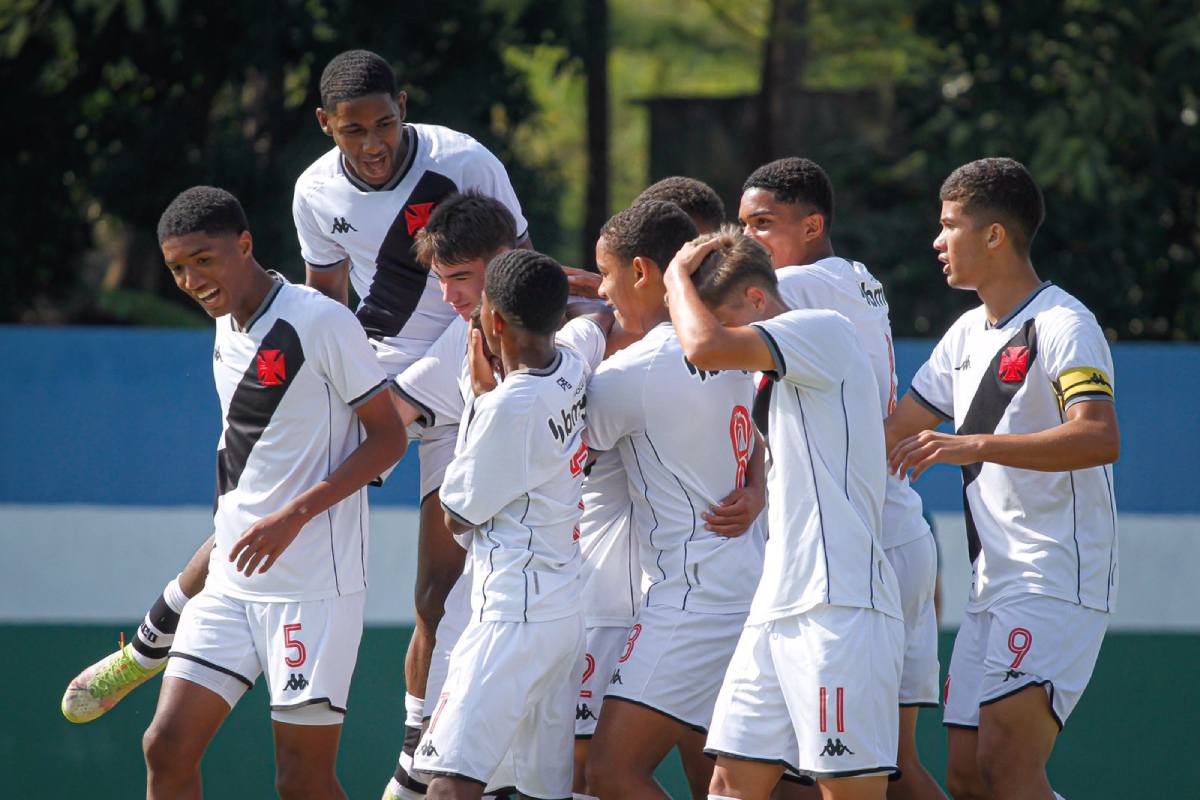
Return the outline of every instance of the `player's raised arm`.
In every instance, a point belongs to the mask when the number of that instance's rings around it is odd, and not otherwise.
[[[349,260],[348,258],[329,266],[319,266],[306,263],[306,284],[334,300],[344,305],[349,305]]]
[[[747,288],[747,297],[721,306],[722,320],[718,318],[704,303],[692,277],[711,254],[734,247],[731,238],[718,234],[707,238],[702,237],[684,245],[672,260],[664,276],[671,319],[687,358],[696,368],[712,371],[739,369],[750,371],[769,371],[775,369],[775,361],[767,344],[760,334],[745,324],[749,319],[742,319],[746,303],[763,305],[769,298],[757,287]]]

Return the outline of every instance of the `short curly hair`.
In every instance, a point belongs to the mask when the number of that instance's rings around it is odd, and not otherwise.
[[[200,232],[211,235],[231,234],[236,236],[249,229],[247,217],[238,199],[231,193],[221,188],[201,185],[189,188],[175,197],[161,215],[157,227],[157,236],[160,246],[166,239]]]
[[[748,286],[755,285],[779,300],[777,277],[769,253],[761,244],[748,236],[736,225],[726,224],[721,227],[718,232],[701,236],[696,241],[700,243],[715,239],[719,242],[718,248],[706,256],[692,276],[692,280],[703,303],[710,308],[718,307],[733,299]]]
[[[562,266],[550,256],[526,249],[516,249],[498,255],[489,262],[485,272],[484,291],[491,304],[509,320],[528,332],[541,335],[553,334],[561,325],[565,314],[568,292],[568,282]]]
[[[675,203],[649,200],[634,205],[618,213],[608,220],[600,230],[600,236],[606,249],[627,265],[637,256],[648,258],[664,271],[681,246],[697,236],[697,229],[691,217]]]
[[[1012,158],[996,157],[976,160],[958,167],[944,181],[940,190],[940,201],[961,203],[964,214],[986,224],[997,221],[1007,229],[1017,251],[1023,255],[1028,255],[1033,239],[1045,218],[1044,198],[1032,176],[1024,165]]]
[[[825,218],[826,231],[831,229],[834,219],[834,194],[832,184],[827,174],[818,164],[807,158],[789,157],[776,160],[759,167],[747,178],[743,186],[743,193],[752,189],[770,190],[778,201],[791,204],[809,204]]]
[[[702,228],[707,232],[716,231],[726,219],[724,204],[719,196],[712,187],[700,180],[683,176],[673,176],[662,179],[643,190],[633,202],[633,205],[652,200],[674,203],[692,218],[698,229]]]
[[[334,111],[338,103],[373,94],[385,94],[395,97],[398,93],[394,72],[389,64],[380,56],[372,51],[357,49],[343,52],[334,57],[325,67],[320,78],[319,88],[322,107],[329,112]]]
[[[454,193],[441,200],[435,207],[426,224],[416,235],[415,254],[420,263],[430,266],[435,262],[448,266],[459,265],[481,258],[488,259],[502,250],[515,248],[517,243],[516,223],[511,211],[500,201],[472,189],[460,194]]]

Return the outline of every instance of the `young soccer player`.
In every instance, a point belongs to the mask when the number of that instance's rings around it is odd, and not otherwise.
[[[948,786],[954,798],[1049,800],[1055,796],[1044,770],[1056,738],[1090,678],[1117,595],[1117,531],[1111,467],[1118,455],[1120,441],[1114,406],[1113,369],[1108,345],[1093,315],[1074,297],[1036,275],[1029,247],[1045,215],[1041,192],[1024,166],[1008,158],[987,158],[958,167],[941,186],[941,231],[933,244],[950,288],[975,291],[983,303],[959,318],[940,341],[887,424],[891,469],[917,477],[935,463],[962,466],[965,516],[974,580],[964,619],[956,637],[946,687],[945,723],[949,728]],[[954,435],[932,430],[943,421],[953,421]]]
[[[719,196],[708,184],[693,178],[682,176],[672,176],[663,179],[646,188],[635,199],[631,205],[635,205],[647,201],[671,202],[680,207],[691,218],[699,233],[707,233],[716,232],[725,221],[725,207]]]
[[[335,775],[336,750],[361,633],[366,570],[366,483],[398,461],[407,443],[402,423],[387,392],[388,381],[351,312],[311,289],[294,286],[257,264],[243,210],[232,194],[210,187],[195,187],[179,195],[162,214],[157,233],[166,264],[179,286],[217,320],[213,371],[225,423],[217,452],[218,479],[212,566],[205,588],[184,608],[170,655],[155,716],[144,738],[148,798],[201,797],[201,756],[228,713],[260,673],[266,673],[276,745],[277,787],[282,797],[345,797]]]
[[[575,670],[582,654],[583,630],[579,607],[579,553],[575,537],[587,447],[583,442],[585,391],[590,366],[570,349],[556,347],[554,339],[565,310],[568,284],[556,261],[533,251],[514,250],[496,257],[488,266],[478,328],[471,331],[468,401],[461,421],[455,459],[447,470],[441,496],[448,527],[457,534],[470,532],[472,568],[472,617],[452,652],[447,680],[417,751],[416,769],[435,775],[428,789],[430,798],[477,798],[507,755],[514,761],[518,791],[531,797],[558,798],[570,796]]]
[[[741,630],[761,568],[763,537],[758,525],[734,539],[706,529],[703,512],[732,491],[744,488],[756,443],[750,419],[754,385],[740,371],[717,373],[700,370],[684,357],[663,301],[662,267],[696,231],[689,217],[675,204],[647,200],[617,214],[602,229],[596,252],[602,275],[601,295],[610,301],[623,328],[644,332],[642,339],[613,356],[598,369],[588,388],[589,446],[597,450],[619,450],[633,504],[633,526],[647,583],[643,604],[614,667],[586,767],[590,791],[602,798],[666,797],[652,776],[658,763],[675,745],[702,747],[723,673]]]
[[[761,371],[771,378],[756,398],[754,419],[769,445],[769,534],[763,572],[747,622],[725,676],[706,748],[718,758],[709,797],[767,798],[786,767],[817,779],[825,798],[883,798],[897,753],[897,701],[904,628],[894,575],[881,548],[880,535],[885,476],[883,432],[872,369],[850,323],[834,311],[788,310],[777,293],[775,274],[766,250],[739,232],[732,230],[683,247],[666,272],[667,303],[684,352],[697,369]]]
[[[804,158],[783,158],[756,169],[745,182],[738,214],[745,234],[763,244],[771,255],[781,299],[791,309],[826,309],[836,311],[852,322],[860,345],[867,354],[877,381],[880,416],[885,418],[896,406],[896,376],[888,305],[882,284],[861,263],[835,256],[831,239],[835,197],[829,177],[819,165]],[[920,760],[916,742],[918,708],[939,705],[939,674],[937,628],[934,600],[937,577],[937,553],[931,530],[923,516],[921,499],[904,479],[889,474],[884,498],[882,544],[899,582],[905,625],[905,654],[900,686],[899,778],[888,785],[890,800],[935,800],[945,796]]]

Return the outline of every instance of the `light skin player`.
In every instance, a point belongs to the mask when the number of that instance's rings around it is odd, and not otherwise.
[[[359,489],[397,460],[407,443],[403,427],[387,394],[382,392],[355,410],[367,434],[363,442],[328,478],[300,493],[284,507],[251,526],[232,548],[229,557],[245,575],[267,572],[308,521]],[[201,794],[200,758],[231,708],[215,691],[183,679],[169,676],[164,679],[155,716],[143,740],[148,771],[146,796],[150,798],[199,798]],[[178,287],[192,298],[214,319],[229,314],[241,326],[254,315],[276,282],[254,259],[251,234],[210,234],[201,230],[163,239],[161,247],[164,259]],[[334,771],[341,725],[298,725],[275,721],[273,725],[276,754],[276,784],[281,797],[344,798]]]
[[[1077,402],[1067,408],[1063,423],[1034,433],[957,435],[934,431],[944,420],[908,393],[885,424],[891,471],[917,478],[935,464],[965,465],[983,463],[1047,472],[1075,471],[1113,463],[1119,455],[1120,436],[1113,402]],[[1045,768],[1060,729],[1044,686],[1034,684],[994,702],[980,705],[978,727],[948,727],[948,785],[953,796],[960,800],[1054,799]],[[940,209],[940,232],[932,244],[949,287],[978,294],[990,323],[1008,316],[1042,284],[1030,257],[1028,239],[1010,218],[981,208],[970,214],[962,200],[944,199]]]

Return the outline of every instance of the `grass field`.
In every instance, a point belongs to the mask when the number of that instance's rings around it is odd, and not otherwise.
[[[1052,762],[1051,776],[1057,790],[1070,800],[1110,798],[1193,798],[1200,781],[1195,720],[1200,709],[1200,681],[1195,680],[1200,659],[1200,636],[1131,634],[1109,635],[1091,685],[1060,741]],[[140,750],[140,735],[151,718],[157,693],[155,685],[142,688],[101,721],[85,726],[70,725],[57,709],[63,687],[78,669],[114,648],[116,631],[106,626],[0,626],[10,654],[8,664],[26,669],[9,689],[0,736],[0,769],[9,779],[0,796],[9,800],[86,797],[101,800],[138,797],[144,792],[144,770]],[[376,799],[394,766],[402,716],[402,663],[410,629],[372,627],[364,635],[341,750],[339,774],[350,798]],[[262,680],[230,717],[206,756],[204,771],[207,797],[233,800],[274,797],[270,727]],[[924,710],[918,735],[926,763],[939,778],[944,770],[945,749],[939,711]],[[659,771],[663,783],[675,798],[687,797],[679,766],[672,760]],[[952,635],[942,634],[942,664],[946,664]]]

